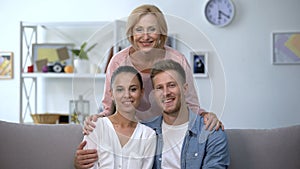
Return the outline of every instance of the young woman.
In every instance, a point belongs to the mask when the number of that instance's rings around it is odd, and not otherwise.
[[[111,98],[115,107],[115,113],[108,117],[99,118],[95,124],[96,126],[95,130],[84,138],[86,141],[85,149],[97,149],[98,156],[99,158],[92,168],[131,168],[142,169],[152,168],[156,144],[156,136],[154,130],[138,122],[135,116],[136,114],[136,109],[139,105],[143,94],[143,83],[141,75],[139,74],[137,70],[130,66],[121,66],[115,70],[111,77],[111,91],[110,89]]]

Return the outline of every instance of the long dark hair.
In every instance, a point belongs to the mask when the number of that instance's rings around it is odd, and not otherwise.
[[[112,84],[114,83],[116,76],[120,74],[121,73],[131,73],[135,75],[137,77],[140,84],[141,89],[143,89],[143,82],[141,74],[133,67],[131,66],[121,66],[117,68],[113,73],[111,77],[111,80],[110,87],[112,91]],[[114,114],[116,110],[116,107],[114,101],[113,101],[111,105],[111,114]]]

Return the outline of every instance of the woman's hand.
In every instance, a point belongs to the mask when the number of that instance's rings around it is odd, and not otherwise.
[[[214,113],[210,112],[202,112],[201,114],[204,118],[204,124],[206,125],[205,129],[207,130],[208,128],[211,132],[215,126],[215,130],[219,130],[220,126],[221,128],[224,132],[224,126],[221,121],[219,121],[217,117]]]
[[[94,123],[95,122],[96,122],[99,117],[105,117],[105,115],[103,114],[96,114],[86,117],[85,121],[84,122],[83,134],[86,135],[87,135],[91,132],[93,131],[96,126]]]

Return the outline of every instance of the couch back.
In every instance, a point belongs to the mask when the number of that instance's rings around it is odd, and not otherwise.
[[[11,123],[0,121],[0,168],[7,169],[73,169],[73,162],[76,149],[82,139],[82,127],[79,125],[66,124],[60,125],[31,125]],[[229,169],[300,169],[300,125],[274,129],[227,129],[226,131],[228,138],[231,162]]]
[[[82,127],[79,125],[66,124],[56,125],[34,125],[11,123],[0,121],[0,168],[3,169],[74,169],[73,164],[75,152],[77,147],[82,140]]]
[[[230,155],[231,160],[229,169],[300,169],[300,125],[271,129],[227,129],[226,131],[228,138],[229,145]]]

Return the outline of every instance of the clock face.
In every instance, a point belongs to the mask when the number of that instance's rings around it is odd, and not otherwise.
[[[208,21],[212,24],[220,27],[228,25],[232,20],[234,16],[234,6],[231,0],[211,0],[206,4],[205,9],[205,16]]]

